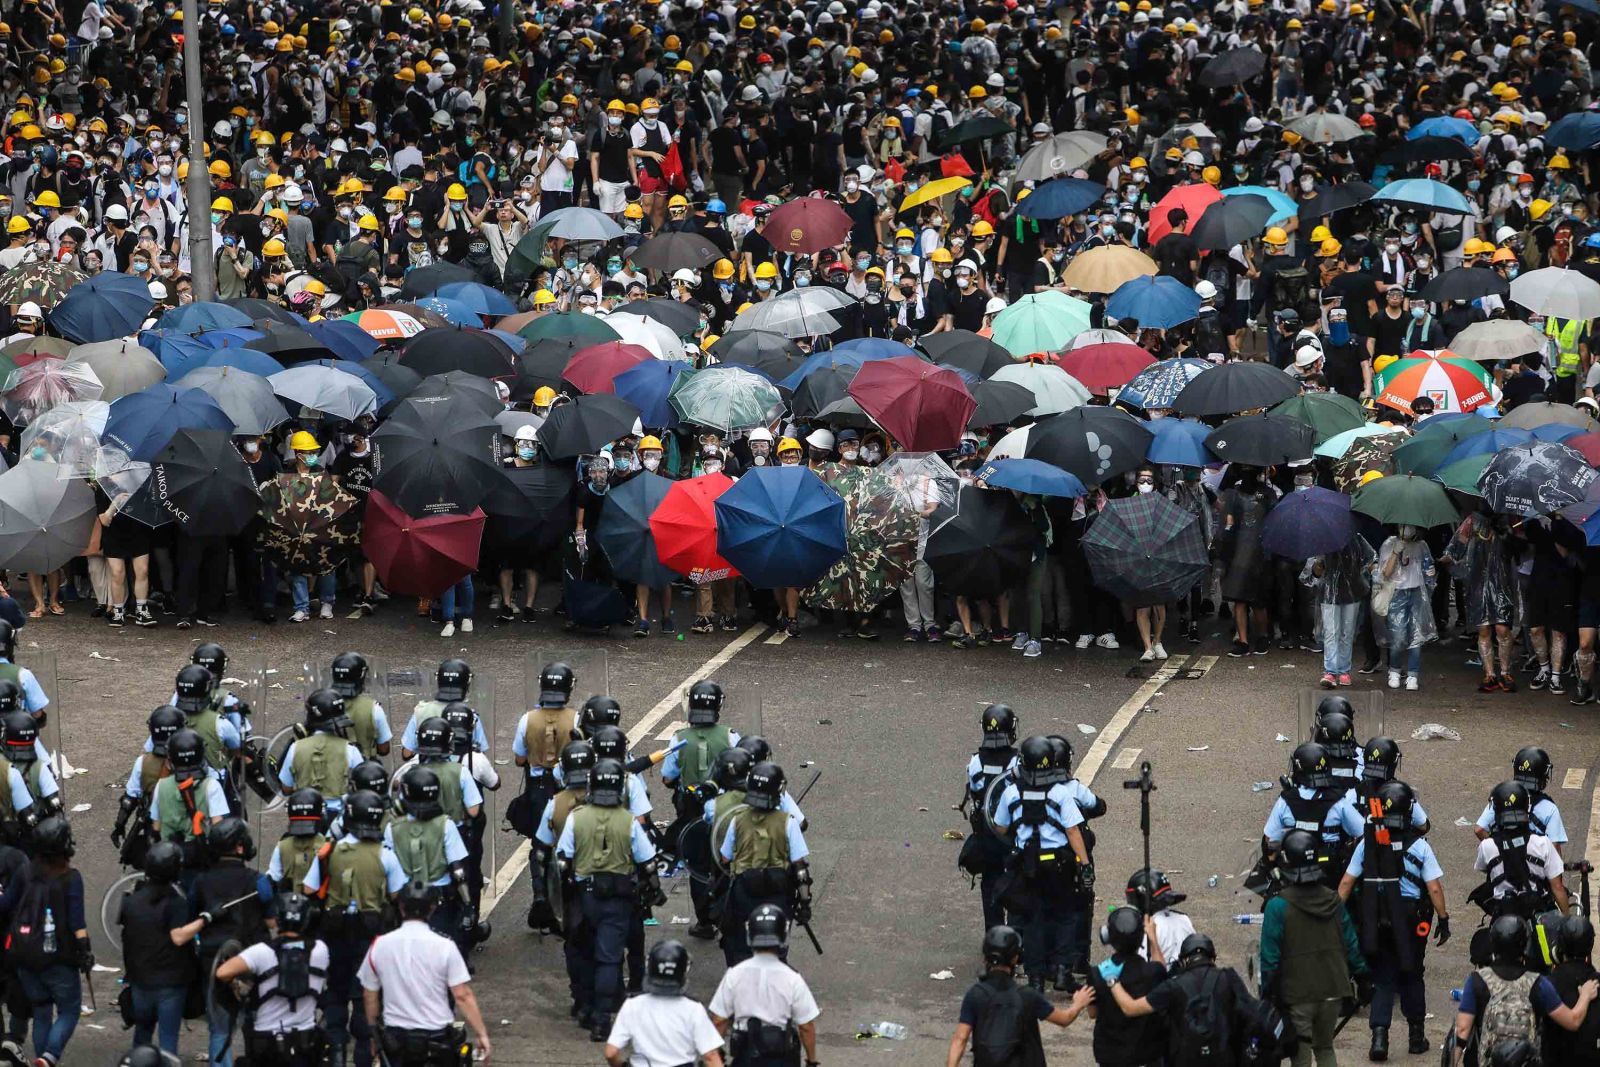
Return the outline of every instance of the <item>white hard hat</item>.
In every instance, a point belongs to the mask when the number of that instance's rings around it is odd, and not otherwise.
[[[1495,232],[1495,240],[1496,244],[1501,244],[1516,237],[1518,231],[1509,226],[1502,226]]]
[[[876,84],[880,78],[876,70],[870,68],[861,75],[860,82],[863,85],[869,85]]]
[[[1265,127],[1260,117],[1252,116],[1245,121],[1243,129],[1247,133],[1258,133]]]
[[[214,133],[217,138],[224,140],[231,138],[233,132],[231,123],[227,120],[219,120],[214,127]]]
[[[741,92],[741,100],[747,102],[752,102],[760,99],[761,95],[760,89],[754,85],[746,85]]]
[[[41,318],[43,315],[43,311],[40,305],[32,301],[27,301],[21,304],[17,312],[16,317],[21,318]]]
[[[1185,166],[1205,166],[1205,157],[1197,150],[1191,149],[1183,153],[1182,161]]]
[[[349,149],[347,142],[342,138],[335,138],[329,145],[329,152],[347,153]]]
[[[748,438],[751,442],[758,441],[772,442],[775,436],[765,427],[758,427],[750,431]]]
[[[1202,280],[1194,286],[1194,291],[1203,301],[1208,300],[1215,299],[1218,294],[1218,290],[1214,284],[1207,280]]]
[[[984,314],[994,314],[1004,310],[1007,306],[1007,302],[1001,297],[996,296],[990,298],[985,307]]]
[[[832,450],[834,443],[834,434],[826,428],[816,428],[805,439],[808,444],[819,450]]]
[[[125,223],[129,221],[129,216],[126,208],[120,204],[114,204],[107,207],[105,211],[105,219],[113,221],[117,221]]]
[[[291,182],[284,185],[283,198],[287,204],[293,205],[301,203],[304,199],[304,194],[299,185]]]
[[[693,285],[698,285],[700,281],[699,275],[693,270],[686,268],[681,268],[672,273],[671,280],[675,282],[681,282]]]
[[[162,300],[167,298],[168,292],[165,285],[159,281],[150,281],[148,286],[150,297],[155,300]]]
[[[1133,17],[1133,23],[1136,25],[1146,25],[1149,21],[1149,16],[1143,11],[1136,11]]]
[[[514,435],[514,440],[518,442],[527,441],[535,441],[537,438],[537,428],[530,424],[526,424],[518,427]]]
[[[986,80],[986,85],[990,88],[1003,89],[1005,83],[1002,75],[997,72],[989,75]]]

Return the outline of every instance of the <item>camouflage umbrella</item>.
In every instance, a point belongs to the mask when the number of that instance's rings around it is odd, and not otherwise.
[[[1366,473],[1374,470],[1386,475],[1395,473],[1394,451],[1411,437],[1404,429],[1398,429],[1391,432],[1362,437],[1355,440],[1341,458],[1332,465],[1332,475],[1335,488],[1342,492],[1353,493]]]
[[[261,513],[264,523],[257,534],[260,548],[274,563],[292,573],[325,574],[346,560],[360,545],[361,526],[356,498],[329,476],[285,473],[261,485]]]
[[[3,274],[0,278],[0,303],[14,306],[31,300],[46,310],[51,309],[64,298],[68,290],[88,276],[82,272],[57,261],[36,261]]]

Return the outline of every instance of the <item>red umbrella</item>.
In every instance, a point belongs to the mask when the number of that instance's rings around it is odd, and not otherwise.
[[[717,551],[715,500],[735,484],[727,475],[716,473],[672,483],[664,498],[651,515],[649,523],[656,542],[657,556],[663,565],[701,583],[739,574]]]
[[[584,393],[614,393],[614,380],[617,375],[638,364],[655,358],[649,350],[639,345],[618,341],[608,341],[582,348],[574,353],[562,371],[562,378]]]
[[[1586,460],[1591,466],[1600,467],[1600,433],[1591,432],[1581,434],[1565,439],[1562,443],[1582,454]]]
[[[1168,217],[1168,210],[1182,207],[1188,214],[1187,232],[1192,233],[1201,216],[1210,204],[1221,201],[1223,197],[1219,191],[1208,183],[1202,182],[1175,186],[1149,212],[1148,239],[1151,246],[1172,230]]]
[[[848,394],[881,426],[904,448],[913,451],[937,451],[956,447],[977,405],[959,375],[915,357],[902,356],[870,361],[862,365],[848,387]]]
[[[777,252],[812,254],[839,243],[853,226],[850,216],[834,202],[818,197],[807,196],[789,201],[773,210],[762,233]]]
[[[1144,368],[1154,362],[1150,352],[1134,344],[1122,342],[1105,342],[1067,351],[1058,358],[1057,365],[1096,395],[1119,389],[1130,381]]]
[[[436,597],[477,569],[486,516],[480,507],[465,515],[447,515],[412,518],[378,489],[370,491],[362,531],[362,549],[387,589],[406,596]]]

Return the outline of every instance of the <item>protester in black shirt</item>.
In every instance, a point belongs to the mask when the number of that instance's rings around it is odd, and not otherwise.
[[[194,982],[197,964],[193,944],[202,922],[192,919],[188,901],[176,884],[181,865],[181,848],[170,842],[152,844],[145,857],[145,876],[120,902],[118,917],[122,930],[126,980],[131,992],[135,1045],[148,1043],[155,1034],[163,1051],[177,1055],[188,985]]]
[[[1041,991],[1016,982],[1013,974],[1022,954],[1022,937],[1010,926],[995,926],[986,933],[983,943],[986,972],[963,997],[957,1026],[951,1040],[949,1062],[958,1062],[972,1044],[976,1063],[1044,1063],[1038,1023],[1044,1020],[1063,1028],[1072,1024],[1094,999],[1094,990],[1087,986],[1078,988],[1069,1007],[1057,1009]]]
[[[1172,208],[1166,214],[1172,229],[1157,242],[1153,250],[1154,257],[1162,273],[1176,278],[1186,286],[1193,287],[1198,269],[1199,247],[1187,231],[1189,216],[1183,208]]]

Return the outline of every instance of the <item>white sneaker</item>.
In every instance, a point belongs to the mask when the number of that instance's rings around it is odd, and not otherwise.
[[[1120,648],[1118,641],[1113,633],[1105,633],[1096,638],[1094,643],[1101,648],[1114,650]]]
[[[1152,662],[1156,657],[1153,649],[1145,649],[1139,657],[1139,662]]]
[[[465,618],[460,621],[460,630],[464,633],[473,633],[473,620],[470,618]]]
[[[445,623],[440,632],[441,638],[449,638],[454,636],[456,632],[455,622],[451,621]]]
[[[333,605],[325,602],[321,606],[319,616],[322,619],[328,620],[334,618],[334,612]]]
[[[310,616],[307,611],[295,611],[290,617],[289,621],[292,623],[303,623],[309,620]]]
[[[1393,670],[1389,670],[1387,678],[1387,684],[1389,688],[1394,689],[1399,688],[1401,679],[1400,672]]]
[[[1411,675],[1406,678],[1405,685],[1405,689],[1409,691],[1417,691],[1419,688],[1419,679],[1416,675]]]
[[[1169,655],[1160,642],[1156,642],[1153,647],[1154,656],[1158,660],[1165,660],[1169,658]]]
[[[1075,644],[1075,648],[1081,650],[1089,648],[1094,642],[1094,635],[1090,634],[1080,634],[1077,638]]]

